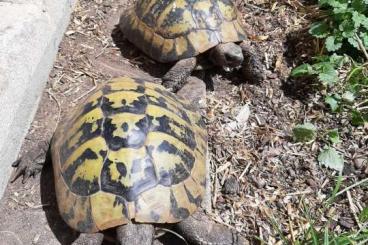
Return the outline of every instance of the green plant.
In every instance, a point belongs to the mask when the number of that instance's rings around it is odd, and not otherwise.
[[[324,40],[324,45],[319,55],[314,58],[310,64],[303,64],[293,69],[290,75],[295,77],[306,76],[316,76],[326,90],[324,101],[334,113],[345,111],[349,112],[352,125],[357,126],[363,125],[368,122],[368,48],[368,0],[320,0],[319,5],[324,10],[323,15],[323,19],[312,24],[309,33],[316,37]],[[352,51],[360,53],[358,57]]]
[[[349,48],[353,47],[359,51],[368,59],[368,55],[366,50],[368,47],[368,0],[319,0],[319,4],[322,9],[325,9],[325,17],[323,20],[313,23],[310,29],[309,33],[318,38],[325,38],[325,48],[330,52],[339,51],[345,43]]]
[[[316,129],[314,125],[310,123],[303,123],[305,124],[300,124],[296,125],[293,129],[293,137],[294,141],[299,142],[307,142],[312,141],[316,138],[317,134]]]

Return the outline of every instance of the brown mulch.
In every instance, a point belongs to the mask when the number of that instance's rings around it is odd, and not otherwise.
[[[368,141],[366,128],[352,128],[344,116],[330,114],[322,101],[323,91],[319,91],[312,80],[290,80],[289,74],[292,67],[306,60],[313,55],[316,43],[307,35],[307,26],[316,11],[313,1],[299,1],[295,0],[271,1],[262,0],[246,1],[237,0],[237,4],[242,14],[244,24],[267,69],[267,78],[262,84],[242,83],[241,74],[218,73],[214,78],[214,91],[207,91],[207,118],[211,163],[213,218],[247,235],[253,244],[259,239],[273,244],[280,240],[280,232],[286,236],[302,234],[309,226],[303,209],[307,207],[312,216],[317,219],[316,227],[328,224],[336,232],[358,229],[360,225],[355,216],[368,200],[367,187],[361,186],[340,195],[327,210],[322,207],[335,185],[337,173],[318,165],[317,155],[327,143],[322,137],[310,144],[294,143],[291,136],[292,127],[301,122],[313,122],[321,132],[338,127],[342,141],[337,147],[338,151],[344,155],[345,162],[343,188],[368,177]],[[147,76],[159,77],[169,68],[164,65],[158,65],[143,55],[129,43],[119,43],[120,50],[115,44],[111,35],[120,13],[132,2],[112,0],[81,0],[77,5],[63,40],[35,119],[22,149],[23,153],[35,146],[38,141],[50,137],[59,119],[71,108],[82,101],[84,96],[98,83],[123,74],[134,75],[143,71]],[[19,181],[9,184],[5,195],[0,204],[0,234],[4,234],[15,244],[43,244],[69,244],[77,235],[63,223],[57,213],[52,184],[52,173],[47,166],[40,176],[30,180],[24,185]]]

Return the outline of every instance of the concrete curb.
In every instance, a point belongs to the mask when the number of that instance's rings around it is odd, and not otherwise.
[[[76,0],[0,0],[0,114],[0,199],[3,194],[12,170],[11,163],[16,159],[24,138],[28,130],[37,109],[38,104],[58,50],[59,45],[64,32],[69,22],[71,12]]]

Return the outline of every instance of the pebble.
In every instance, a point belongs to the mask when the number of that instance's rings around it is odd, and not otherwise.
[[[306,180],[306,182],[309,186],[314,188],[317,187],[317,183],[315,182],[316,181],[310,178]]]
[[[263,188],[266,184],[266,182],[261,178],[259,178],[253,177],[253,181],[255,184],[259,189]]]
[[[290,168],[287,170],[290,177],[295,177],[296,173],[295,172],[292,168]]]
[[[365,159],[361,158],[355,158],[354,161],[354,165],[356,169],[361,169],[365,161]]]
[[[225,180],[223,188],[223,192],[226,194],[232,194],[230,195],[238,194],[240,189],[239,182],[237,178],[233,176],[231,176]]]
[[[345,217],[341,218],[340,218],[338,222],[339,224],[340,225],[344,227],[344,228],[351,229],[353,226],[354,228],[354,222],[353,220],[349,218],[343,218]]]

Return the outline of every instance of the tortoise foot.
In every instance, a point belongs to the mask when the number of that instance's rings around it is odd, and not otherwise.
[[[71,244],[74,245],[101,245],[104,237],[102,233],[92,233],[94,234],[81,233],[79,237]]]
[[[176,225],[177,229],[190,244],[203,245],[245,245],[249,244],[247,240],[237,232],[228,228],[225,226],[214,222],[201,211],[198,211],[191,216]]]
[[[162,79],[163,83],[163,86],[167,88],[168,90],[172,92],[176,92],[183,86],[187,79],[195,68],[197,63],[197,61],[196,57],[192,57],[192,58],[183,59],[178,61],[164,76]]]
[[[119,227],[117,229],[117,238],[121,245],[152,245],[154,241],[154,237],[155,231],[153,225],[147,224],[134,224],[130,223]]]
[[[41,172],[41,171],[46,160],[46,156],[48,151],[50,142],[48,141],[40,141],[36,146],[29,150],[29,151],[19,158],[13,163],[12,162],[12,167],[16,168],[15,174],[14,174],[12,179],[11,182],[13,182],[19,178],[21,176],[23,176],[22,183],[25,183],[28,179],[29,177],[34,176]]]

